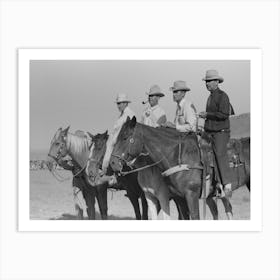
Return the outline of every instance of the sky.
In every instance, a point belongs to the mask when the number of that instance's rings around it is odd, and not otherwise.
[[[147,100],[146,93],[153,84],[159,85],[165,95],[160,101],[160,106],[166,111],[168,121],[174,121],[176,105],[172,98],[172,93],[169,89],[175,80],[184,80],[191,90],[185,96],[192,101],[198,112],[205,111],[206,102],[209,94],[202,79],[207,69],[216,69],[224,79],[220,86],[228,95],[235,111],[236,115],[250,112],[250,60],[222,60],[218,61],[208,60],[191,60],[163,61],[141,60],[113,60],[109,61],[81,60],[31,60],[30,65],[30,150],[48,150],[53,136],[59,127],[65,128],[70,124],[70,132],[74,132],[78,129],[91,132],[92,134],[101,133],[108,129],[109,133],[119,115],[115,101],[118,93],[125,93],[131,101],[130,108],[135,112],[138,120],[145,107],[141,102]]]

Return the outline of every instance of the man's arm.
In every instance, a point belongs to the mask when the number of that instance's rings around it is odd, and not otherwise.
[[[176,129],[181,132],[196,131],[197,123],[196,110],[193,104],[191,103],[187,104],[187,102],[184,108],[184,124],[176,124]]]
[[[223,93],[221,97],[220,98],[219,102],[218,111],[216,112],[207,112],[206,118],[212,120],[222,121],[228,118],[230,114],[230,104],[229,99],[227,95],[228,94]]]

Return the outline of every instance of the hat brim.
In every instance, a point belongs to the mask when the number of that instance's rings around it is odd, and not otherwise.
[[[116,105],[118,103],[131,103],[131,101],[127,100],[123,100],[125,101],[115,101]]]
[[[166,96],[162,93],[155,93],[149,94],[151,93],[145,93],[149,96],[157,96],[161,97]]]
[[[171,87],[170,86],[170,90],[173,92],[180,91],[190,91],[190,88],[186,87],[179,88]]]
[[[221,77],[214,77],[212,78],[204,78],[201,80],[206,81],[218,80],[220,84],[221,83],[225,80]]]

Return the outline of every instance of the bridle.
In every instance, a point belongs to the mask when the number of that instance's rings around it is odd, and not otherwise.
[[[67,145],[66,141],[67,137],[65,134],[62,138],[64,140],[59,143],[59,145],[60,145],[58,150],[55,156],[49,155],[52,158],[57,162],[63,157],[67,155],[67,154],[72,158],[68,151]],[[86,169],[89,158],[86,162],[84,167],[79,170],[76,174],[73,174],[73,177],[75,177],[82,173],[85,169]],[[59,177],[61,177],[61,179],[57,178],[58,174],[54,174],[54,171],[49,169],[50,171],[55,177],[57,179],[60,181],[64,181],[70,179],[68,178],[62,178],[60,174]],[[66,145],[67,153],[63,156],[62,154],[62,150]]]
[[[138,156],[135,158],[134,159],[131,153],[131,144],[134,144],[135,142],[135,136],[136,131],[135,127],[132,135],[129,139],[128,150],[126,154],[124,153],[121,154],[123,155],[119,155],[112,153],[111,156],[117,158],[121,163],[124,163],[128,166],[131,166],[131,162],[136,160],[135,159],[140,156]],[[140,132],[140,138],[142,135]],[[122,168],[123,168],[123,164],[122,164]],[[142,134],[143,132],[141,130]]]
[[[135,136],[136,130],[134,126],[134,130],[132,135],[129,139],[128,148],[128,150],[125,156],[124,152],[121,156],[111,153],[113,154],[110,155],[118,159],[122,164],[121,165],[121,169],[118,173],[122,176],[125,176],[129,174],[138,172],[151,167],[154,166],[158,165],[161,161],[162,163],[163,158],[156,162],[139,168],[133,169],[132,168],[132,165],[139,157],[144,156],[149,156],[149,153],[147,153],[141,152],[139,155],[133,158],[132,154],[131,153],[131,144],[132,146],[135,142]],[[124,164],[123,163],[124,163],[131,168],[132,170],[128,171],[123,171]],[[142,140],[143,138],[143,129],[140,127],[139,126],[140,133],[139,138],[140,136]],[[144,150],[144,145],[142,141],[142,151]]]

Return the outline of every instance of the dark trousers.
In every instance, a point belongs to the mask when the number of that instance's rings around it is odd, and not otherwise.
[[[221,184],[224,185],[231,183],[231,174],[227,153],[227,145],[229,141],[230,137],[230,133],[228,132],[210,132],[212,133],[208,133],[212,136],[212,142],[213,150],[215,157],[217,168],[218,173],[216,177]]]

